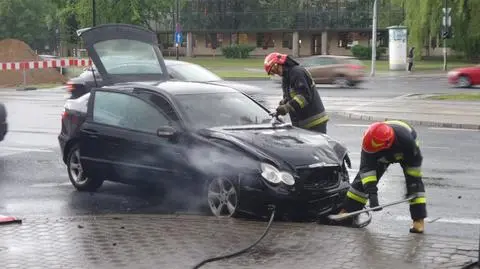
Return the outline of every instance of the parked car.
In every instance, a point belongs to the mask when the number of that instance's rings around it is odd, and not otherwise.
[[[7,113],[5,105],[2,103],[0,103],[0,141],[3,141],[6,135],[8,130],[7,117]]]
[[[263,91],[261,88],[246,84],[233,81],[224,80],[209,70],[199,65],[183,61],[171,60],[164,60],[169,75],[169,79],[183,81],[208,83],[218,85],[226,85],[237,89],[250,95],[263,104],[266,102],[262,95]],[[92,87],[98,86],[100,87],[104,84],[100,74],[96,71],[94,66],[86,68],[78,77],[70,79],[67,83],[67,89],[71,94],[71,98],[77,98],[90,91]]]
[[[328,136],[293,127],[279,118],[272,117],[270,111],[246,94],[230,87],[204,83],[177,81],[165,81],[160,78],[166,74],[164,63],[157,46],[155,33],[137,26],[113,24],[99,26],[81,31],[79,35],[85,40],[87,49],[106,84],[103,88],[95,88],[80,98],[67,100],[61,123],[61,130],[58,139],[71,183],[78,191],[96,191],[105,180],[134,185],[159,185],[168,190],[179,190],[178,199],[194,200],[196,204],[205,204],[213,215],[232,217],[244,213],[262,216],[267,214],[267,206],[275,204],[278,212],[304,212],[321,216],[337,211],[349,187],[348,168],[350,164],[347,149],[343,144]],[[128,74],[112,73],[114,63],[104,62],[106,51],[110,55],[123,55],[128,50],[135,62],[143,53],[150,52],[144,59],[156,59],[156,63],[146,62],[143,69],[137,69]]]
[[[306,68],[311,74],[316,84],[334,84],[343,87],[353,87],[364,81],[365,75],[365,66],[357,58],[349,56],[321,55],[317,55],[313,56],[296,58],[300,65]],[[272,75],[272,79],[281,82],[281,78]]]
[[[454,69],[447,73],[448,81],[449,83],[458,87],[465,88],[480,84],[480,65],[476,65],[478,66],[473,66]]]

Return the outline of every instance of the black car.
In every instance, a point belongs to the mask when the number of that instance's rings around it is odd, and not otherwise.
[[[0,142],[1,140],[2,142],[6,135],[8,130],[7,117],[7,112],[4,104],[0,103]]]
[[[267,214],[267,206],[274,204],[280,212],[304,212],[322,216],[337,210],[350,185],[347,168],[350,164],[346,147],[329,136],[300,129],[271,116],[269,111],[249,96],[233,88],[205,83],[151,80],[154,73],[156,78],[165,72],[162,56],[155,43],[155,34],[135,26],[114,24],[98,26],[82,32],[89,53],[103,78],[107,79],[109,85],[101,88],[93,88],[91,92],[77,99],[67,100],[58,139],[71,183],[80,191],[95,191],[106,180],[135,185],[159,185],[169,191],[178,190],[178,199],[194,200],[200,206],[204,204],[209,206],[211,213],[217,216],[236,216],[242,212],[259,216]],[[148,63],[134,74],[112,74],[104,63],[104,55],[122,55],[125,49],[132,54],[140,54],[148,50],[156,56],[156,64]],[[148,60],[153,55],[145,55]]]
[[[173,60],[164,60],[169,75],[168,79],[173,80],[193,82],[200,82],[228,86],[239,90],[253,97],[262,104],[266,104],[262,89],[258,87],[233,81],[225,80],[215,74],[207,69],[199,65],[183,61]],[[67,89],[71,95],[71,99],[77,98],[90,91],[91,88],[96,87],[100,87],[104,85],[102,78],[94,66],[86,68],[79,76],[70,79],[67,83]],[[123,68],[120,65],[119,68]]]

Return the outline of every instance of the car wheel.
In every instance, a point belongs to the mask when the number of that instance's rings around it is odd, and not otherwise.
[[[210,210],[212,214],[218,217],[235,217],[238,215],[239,201],[238,192],[235,186],[229,178],[223,177],[217,177],[209,182],[207,189],[207,199]]]
[[[349,84],[349,82],[347,78],[343,76],[339,75],[334,78],[333,84],[338,86],[339,87],[344,88],[348,86]]]
[[[77,145],[76,145],[71,148],[67,160],[67,169],[69,178],[72,184],[77,190],[82,191],[94,191],[98,189],[103,184],[103,180],[98,178],[90,177],[86,177],[82,166],[80,160],[80,153],[79,149]]]
[[[460,76],[457,80],[457,86],[462,88],[466,88],[471,86],[471,81],[469,77],[464,75],[462,76]]]

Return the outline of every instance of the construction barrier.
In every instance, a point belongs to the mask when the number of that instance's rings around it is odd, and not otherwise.
[[[32,61],[12,62],[0,63],[0,71],[15,70],[38,69],[48,68],[67,67],[73,66],[74,67],[86,67],[91,66],[92,62],[91,59],[75,59],[68,58],[64,59],[46,60],[36,61]]]

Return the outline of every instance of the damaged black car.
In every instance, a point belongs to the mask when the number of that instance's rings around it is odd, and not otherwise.
[[[99,26],[81,31],[87,50],[102,77],[108,80],[108,85],[93,90],[80,98],[66,101],[61,131],[58,138],[71,183],[79,191],[96,191],[105,180],[134,185],[159,185],[170,193],[180,189],[179,196],[195,197],[194,201],[200,209],[203,205],[215,216],[235,217],[245,214],[260,216],[268,215],[268,207],[274,204],[278,211],[287,214],[312,214],[316,216],[324,216],[337,211],[349,187],[349,177],[347,168],[350,164],[347,149],[344,145],[329,136],[293,127],[281,119],[271,115],[269,110],[247,95],[229,87],[203,83],[170,81],[162,79],[168,75],[154,33],[136,26],[115,24]]]

